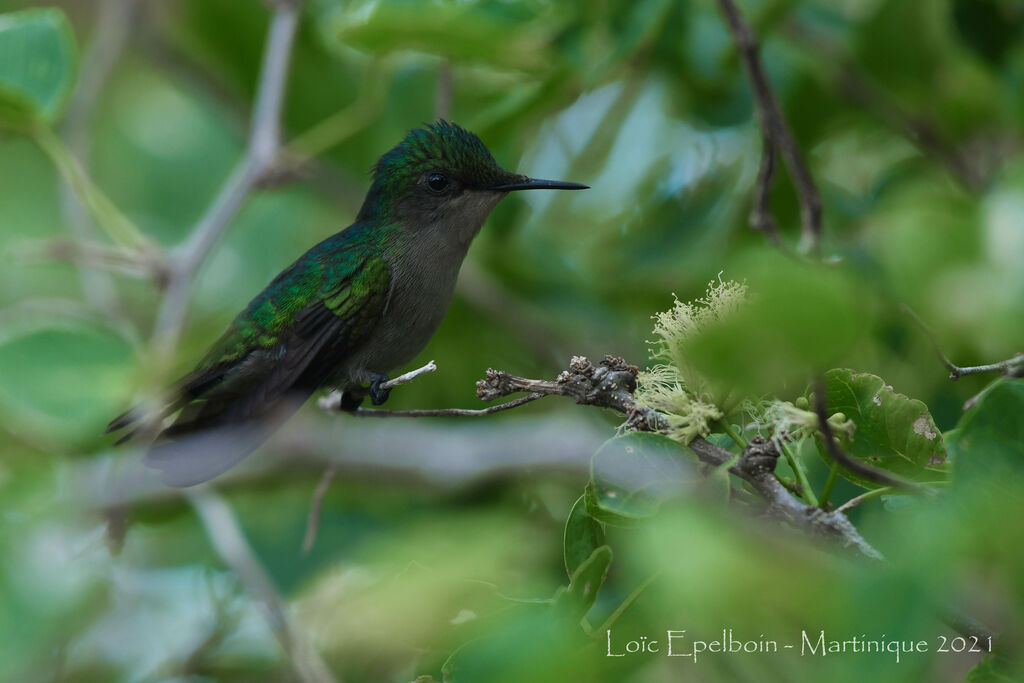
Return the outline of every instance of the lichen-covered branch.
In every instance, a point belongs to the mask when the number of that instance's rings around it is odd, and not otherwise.
[[[563,371],[554,381],[529,379],[511,375],[505,372],[489,369],[485,378],[477,383],[477,396],[484,400],[491,400],[519,392],[570,397],[579,404],[611,408],[626,415],[628,428],[646,431],[663,431],[669,427],[666,417],[655,410],[637,405],[633,397],[638,369],[619,358],[608,356],[596,367],[585,358],[578,356],[573,358],[567,371]],[[815,536],[831,539],[872,559],[882,559],[882,555],[869,544],[843,514],[823,511],[816,507],[803,504],[793,497],[774,476],[775,465],[779,455],[773,444],[755,436],[748,445],[738,461],[729,467],[729,472],[747,481],[768,505],[768,513],[785,519],[795,526]],[[688,444],[701,461],[714,467],[725,465],[735,458],[734,454],[697,436]]]

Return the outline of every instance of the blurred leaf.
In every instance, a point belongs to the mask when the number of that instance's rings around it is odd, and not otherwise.
[[[1007,54],[1024,36],[1024,8],[1019,1],[1012,0],[953,0],[953,18],[954,24],[961,38],[971,50],[993,65],[1001,65]]]
[[[524,605],[509,611],[503,620],[486,636],[468,642],[456,649],[442,666],[443,680],[447,683],[477,683],[530,681],[540,683],[574,680],[599,680],[596,676],[597,663],[592,651],[581,650],[584,638],[580,629],[574,625],[570,630],[551,618],[552,614],[547,605]],[[519,655],[510,657],[511,652]]]
[[[560,587],[553,600],[552,609],[558,618],[566,620],[574,624],[579,622],[589,612],[606,577],[612,558],[612,549],[605,545],[596,549],[572,574],[568,587]]]
[[[411,49],[454,60],[486,63],[505,68],[530,71],[549,70],[557,61],[557,56],[551,49],[551,39],[566,19],[550,11],[542,17],[534,17],[520,6],[501,3],[431,3],[426,10],[418,0],[382,0],[324,14],[327,35],[335,36],[340,45],[354,48],[378,56],[396,51]]]
[[[586,509],[585,495],[578,498],[571,510],[565,526],[563,541],[564,557],[567,573],[571,577],[573,573],[593,552],[597,548],[605,543],[605,534],[603,525],[588,514]]]
[[[592,460],[592,479],[585,492],[586,512],[597,520],[616,525],[627,525],[655,514],[662,503],[690,489],[700,478],[692,464],[696,457],[688,447],[663,435],[644,432],[634,432],[608,440],[595,454]]]
[[[996,481],[1000,472],[1008,469],[1018,473],[1024,470],[1024,380],[1000,380],[988,389],[971,409],[964,414],[954,431],[947,434],[947,445],[956,467],[958,482],[986,479]]]
[[[52,123],[56,120],[74,87],[77,65],[76,51],[73,34],[63,11],[55,8],[26,10],[0,15],[0,122],[22,125],[33,120]]]
[[[679,354],[711,381],[719,407],[727,411],[730,405],[722,405],[726,397],[737,392],[755,395],[790,392],[802,386],[813,372],[833,366],[848,353],[864,329],[859,312],[862,307],[855,282],[844,270],[802,264],[774,251],[758,251],[726,272],[731,280],[746,281],[750,301],[719,321],[695,332],[682,344]]]
[[[924,403],[897,393],[877,375],[856,372],[849,369],[832,369],[825,374],[827,407],[834,412],[841,412],[856,424],[853,440],[846,448],[851,455],[873,466],[919,482],[940,482],[948,480],[950,467],[941,435]],[[852,482],[869,489],[878,489],[881,485],[841,469],[840,474]],[[832,462],[825,448],[819,441],[818,450],[827,463]]]
[[[31,440],[52,444],[100,437],[103,425],[121,408],[131,369],[130,350],[123,340],[106,331],[84,327],[80,329],[46,329],[33,332],[0,345],[0,414],[6,428]]]

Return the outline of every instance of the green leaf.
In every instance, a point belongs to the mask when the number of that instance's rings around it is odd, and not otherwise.
[[[553,48],[553,39],[570,17],[552,7],[542,14],[531,14],[530,9],[512,4],[458,3],[432,3],[426,16],[417,0],[382,0],[371,4],[328,11],[322,19],[325,35],[338,41],[339,45],[360,50],[376,56],[402,50],[415,50],[457,61],[474,62],[483,61],[495,66],[525,71],[548,71],[559,62]]]
[[[24,10],[0,15],[0,122],[21,125],[34,121],[40,121],[51,124],[58,118],[74,87],[77,67],[76,47],[72,31],[62,10],[54,8]]]
[[[105,330],[86,326],[61,328],[55,324],[51,327],[34,330],[29,326],[19,331],[25,334],[0,337],[0,427],[24,434],[35,441],[56,446],[64,443],[80,445],[83,440],[100,438],[105,423],[123,407],[130,381],[131,351],[124,341]]]
[[[597,520],[616,525],[629,525],[655,514],[662,503],[691,489],[701,479],[693,466],[696,456],[688,447],[663,435],[644,432],[634,432],[608,440],[596,453],[592,460],[592,478],[585,491],[586,512]]]
[[[573,573],[593,552],[598,547],[604,545],[605,541],[604,525],[589,515],[586,510],[585,494],[574,503],[566,522],[563,541],[564,557],[567,574],[571,577]]]
[[[956,429],[947,435],[947,443],[951,457],[955,460],[959,480],[970,481],[985,479],[996,481],[1000,479],[1000,474],[1009,471],[1021,473],[1024,469],[1024,380],[1002,380],[993,384],[961,418]]]
[[[841,412],[857,426],[852,441],[846,448],[851,455],[877,468],[891,472],[910,480],[925,483],[945,482],[949,478],[950,466],[942,437],[924,402],[897,393],[877,375],[856,372],[849,369],[832,369],[825,374],[827,407],[834,413]],[[840,469],[842,476],[854,483],[869,489],[879,488],[879,484]],[[827,463],[833,462],[819,440],[818,450]]]
[[[745,282],[749,299],[733,310],[723,309],[720,318],[686,335],[673,351],[673,359],[678,367],[690,366],[708,381],[715,404],[727,412],[732,407],[728,399],[744,394],[754,396],[791,393],[794,387],[803,385],[815,371],[842,363],[863,332],[862,303],[856,279],[848,270],[795,263],[779,253],[757,250],[747,255],[726,273],[729,279]]]
[[[558,617],[562,617],[573,623],[577,623],[589,612],[606,577],[612,558],[612,549],[605,545],[596,549],[572,574],[568,587],[560,587],[553,600],[552,609]]]

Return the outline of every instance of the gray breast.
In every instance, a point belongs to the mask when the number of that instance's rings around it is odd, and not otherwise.
[[[469,246],[488,215],[505,193],[481,192],[466,192],[452,200],[440,211],[431,216],[415,216],[418,229],[405,228],[398,239],[388,249],[385,256],[389,264],[392,284],[387,305],[377,325],[364,343],[343,363],[334,381],[337,386],[369,382],[371,374],[386,374],[407,363],[422,350],[443,320],[450,305],[459,271]]]

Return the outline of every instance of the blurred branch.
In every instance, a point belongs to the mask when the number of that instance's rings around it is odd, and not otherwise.
[[[834,65],[836,74],[832,87],[840,94],[869,112],[909,141],[923,153],[946,166],[960,183],[971,190],[978,190],[984,185],[986,173],[982,173],[963,151],[945,139],[935,122],[919,114],[906,111],[892,96],[872,83],[857,66],[855,62],[838,44],[823,33],[804,22],[793,20],[786,24],[786,31],[796,43],[805,45],[816,61]]]
[[[326,494],[331,482],[337,473],[337,467],[332,464],[326,468],[314,492],[309,516],[302,546],[302,550],[303,554],[308,554],[311,550],[315,541],[318,529],[323,498]]]
[[[762,233],[775,245],[780,248],[785,248],[771,210],[770,203],[773,186],[777,152],[775,146],[769,139],[765,137],[763,145],[763,150],[757,178],[755,182],[755,194],[750,216],[750,224],[753,229]]]
[[[440,66],[438,73],[437,87],[435,101],[435,119],[449,119],[451,116],[453,95],[454,91],[453,78],[453,68],[450,61],[445,60]]]
[[[154,337],[163,357],[167,358],[176,346],[183,326],[193,277],[240,208],[247,196],[273,168],[280,148],[280,121],[283,107],[286,80],[299,14],[299,2],[284,1],[273,3],[274,11],[266,42],[245,154],[174,256],[171,273],[154,329]]]
[[[327,683],[336,680],[313,647],[291,623],[284,607],[283,602],[271,580],[250,547],[236,519],[227,503],[213,491],[203,488],[192,488],[184,492],[202,522],[212,545],[222,559],[236,574],[251,596],[265,604],[267,621],[289,659],[299,680],[314,683]]]
[[[137,4],[129,0],[101,0],[93,34],[81,61],[80,77],[62,126],[62,136],[70,152],[78,158],[85,169],[89,167],[90,147],[89,130],[94,110],[106,83],[125,46],[128,30],[133,20]],[[78,270],[84,297],[95,308],[112,314],[118,312],[119,302],[113,280],[107,272],[90,268],[87,263],[80,262]],[[65,223],[74,238],[82,243],[95,237],[95,230],[83,205],[75,197],[68,184],[60,184],[60,204]]]
[[[765,140],[765,154],[769,159],[767,172],[764,158],[758,178],[760,185],[757,191],[756,209],[767,206],[767,199],[770,194],[774,152],[775,148],[780,151],[788,167],[799,198],[801,210],[801,231],[800,252],[805,253],[820,254],[820,239],[822,227],[822,209],[820,195],[770,85],[760,59],[757,38],[743,19],[733,0],[718,0],[718,4],[736,44],[752,86],[761,130]]]
[[[904,304],[900,308],[925,334],[943,365],[949,370],[949,378],[954,381],[963,376],[998,372],[1008,377],[1024,377],[1024,353],[1019,353],[1004,361],[976,366],[959,366],[953,363],[944,353],[938,343],[934,333],[920,317],[908,306]]]
[[[352,414],[361,417],[379,417],[383,418],[394,417],[481,417],[518,407],[542,397],[542,394],[532,394],[527,396],[501,404],[482,409],[462,409],[458,408],[398,410],[370,409],[358,408]]]
[[[71,263],[87,269],[91,272],[114,272],[131,277],[150,278],[163,283],[169,275],[166,263],[157,250],[140,250],[117,246],[110,246],[89,239],[77,237],[73,240],[61,239],[29,245],[18,254],[27,260],[46,260]]]
[[[823,442],[833,461],[838,463],[845,469],[870,481],[890,487],[919,492],[936,493],[934,488],[895,475],[887,471],[876,468],[848,454],[840,447],[829,422],[825,398],[825,384],[823,378],[819,377],[815,380],[814,403],[814,408],[818,418],[818,429],[821,433]]]

